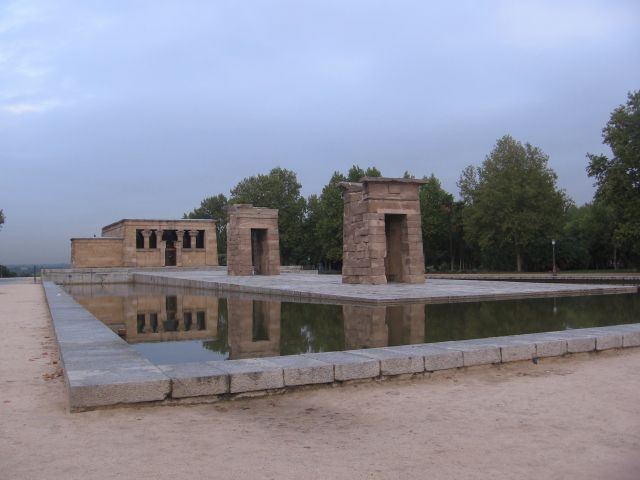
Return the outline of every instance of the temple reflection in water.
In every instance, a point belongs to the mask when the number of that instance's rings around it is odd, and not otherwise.
[[[158,351],[157,363],[231,359],[237,359],[329,351],[333,351],[468,339],[611,325],[612,320],[619,324],[637,322],[640,306],[640,295],[593,295],[581,297],[546,298],[464,303],[383,305],[347,305],[302,303],[265,297],[253,298],[242,294],[225,293],[226,298],[217,298],[204,290],[166,289],[145,285],[112,284],[108,285],[75,285],[65,287],[76,300],[140,351]]]
[[[324,351],[378,347],[425,342],[425,320],[424,305],[381,306],[305,304],[237,297],[223,298],[179,292],[172,295],[160,295],[140,289],[129,291],[112,287],[99,289],[73,285],[69,290],[78,302],[130,343],[202,340],[204,347],[227,353],[229,359],[239,359]]]
[[[217,337],[218,317],[218,299],[213,297],[185,295],[175,295],[155,296],[84,296],[75,298],[95,316],[130,343],[188,340],[206,340]]]

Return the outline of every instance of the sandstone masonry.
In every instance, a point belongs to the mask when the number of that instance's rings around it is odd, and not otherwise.
[[[218,266],[216,231],[216,224],[214,220],[150,220],[124,219],[103,227],[101,238],[71,238],[71,268],[132,267],[147,267],[170,266],[185,267]]]
[[[280,267],[279,236],[278,225],[278,210],[260,207],[254,207],[248,204],[234,204],[225,208],[228,217],[227,230],[227,264],[228,274],[234,276],[259,275],[280,275]]]
[[[388,282],[417,283],[424,283],[424,264],[419,197],[418,188],[426,182],[421,180],[398,178],[386,178],[364,177],[360,183],[343,182],[339,184],[343,192],[344,207],[343,260],[342,279],[343,283],[359,284],[384,284]]]

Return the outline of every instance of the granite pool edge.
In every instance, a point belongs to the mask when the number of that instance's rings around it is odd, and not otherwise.
[[[577,353],[640,346],[640,323],[469,340],[334,352],[304,354],[287,356],[165,365],[156,366],[142,356],[53,282],[45,281],[43,287],[51,316],[67,387],[70,411],[75,412],[117,405],[154,403],[205,402],[242,396],[281,392],[305,386],[333,385],[355,380],[371,380],[402,375],[413,375],[473,366],[505,363]]]

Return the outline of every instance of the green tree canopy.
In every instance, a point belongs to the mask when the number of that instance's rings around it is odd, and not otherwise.
[[[424,251],[425,265],[439,268],[444,264],[451,263],[453,254],[452,222],[453,196],[443,189],[439,180],[433,174],[429,177],[423,177],[427,183],[421,186],[419,194],[422,219],[423,249]],[[410,178],[407,172],[404,178]]]
[[[261,174],[245,178],[236,185],[231,191],[230,203],[247,203],[259,207],[275,208],[279,210],[279,228],[281,257],[284,264],[300,263],[306,259],[303,229],[303,221],[305,217],[306,201],[300,194],[301,185],[298,181],[295,172],[278,167],[273,169],[266,175]]]
[[[597,187],[596,198],[611,207],[615,216],[615,225],[614,240],[616,244],[626,250],[636,265],[640,260],[640,91],[628,93],[627,104],[618,106],[613,112],[603,131],[603,143],[609,146],[613,154],[611,160],[604,155],[588,154],[589,163],[587,170],[589,176],[595,178]]]
[[[600,269],[609,268],[615,263],[614,258],[616,254],[613,241],[614,223],[614,217],[612,209],[602,202],[597,200],[579,207],[571,206],[567,212],[567,218],[558,246],[558,259],[560,268],[577,269]]]
[[[469,166],[463,171],[458,183],[461,196],[466,205],[464,222],[466,234],[477,243],[483,252],[493,252],[493,256],[504,256],[506,252],[511,252],[510,258],[515,258],[517,272],[522,270],[525,254],[536,243],[549,241],[560,233],[567,200],[564,192],[556,187],[557,174],[547,165],[548,157],[542,150],[527,143],[523,145],[506,134],[497,141],[496,145],[480,167]]]
[[[368,167],[365,171],[357,165],[353,165],[349,170],[345,179],[350,182],[358,182],[364,177],[381,177],[382,175],[380,171],[375,167]]]
[[[335,171],[328,184],[324,186],[318,201],[317,223],[315,232],[318,244],[320,248],[320,258],[325,262],[331,264],[341,263],[342,259],[343,231],[343,218],[344,206],[341,192],[338,187],[338,183],[346,181],[346,177],[342,173]]]
[[[186,219],[212,219],[216,221],[217,244],[218,254],[226,254],[226,218],[224,208],[229,202],[224,194],[218,194],[218,195],[205,198],[201,202],[200,206],[182,216]]]

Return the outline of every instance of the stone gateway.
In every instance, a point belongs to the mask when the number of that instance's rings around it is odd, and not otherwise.
[[[279,236],[278,225],[278,210],[260,207],[254,207],[249,204],[236,204],[225,207],[228,219],[227,228],[227,264],[228,274],[234,276],[259,275],[280,275],[280,267]]]
[[[424,263],[419,195],[419,187],[426,182],[422,180],[398,178],[364,177],[360,183],[342,182],[339,185],[343,192],[344,210],[342,282],[354,284],[386,284],[387,282],[424,283]]]

